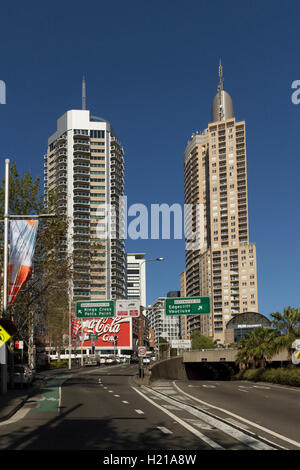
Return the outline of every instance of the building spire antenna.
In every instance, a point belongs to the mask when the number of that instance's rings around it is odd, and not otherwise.
[[[83,76],[82,83],[82,110],[86,110],[86,83],[85,76]]]
[[[221,57],[219,60],[219,79],[218,90],[219,92],[223,90],[223,69],[221,61]]]

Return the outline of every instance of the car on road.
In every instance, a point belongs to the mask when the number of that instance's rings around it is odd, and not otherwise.
[[[96,365],[100,365],[100,357],[96,355],[90,355],[85,358],[84,361],[85,366]]]
[[[139,362],[139,358],[136,356],[132,356],[130,359],[130,364],[137,364]]]
[[[106,364],[110,364],[115,363],[115,360],[113,356],[111,357],[107,357],[106,360]]]
[[[149,364],[150,362],[150,358],[148,357],[144,357],[143,360],[144,365],[145,364]]]
[[[14,384],[30,385],[32,383],[34,375],[34,372],[31,367],[27,364],[15,364],[13,367],[13,378]],[[11,366],[8,366],[8,382],[10,382],[11,368]]]

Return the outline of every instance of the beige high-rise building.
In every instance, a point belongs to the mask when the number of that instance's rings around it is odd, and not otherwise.
[[[85,100],[82,110],[70,110],[58,119],[57,130],[48,140],[48,149],[44,165],[45,193],[46,197],[53,190],[57,190],[60,206],[60,211],[68,217],[70,222],[65,246],[60,247],[73,256],[74,277],[73,288],[73,298],[80,300],[118,299],[126,297],[126,264],[124,242],[119,235],[119,197],[124,195],[124,151],[109,122],[90,115],[90,111],[85,109]],[[107,207],[114,207],[114,212],[108,211]]]
[[[184,172],[185,204],[192,204],[192,226],[195,233],[202,233],[203,243],[194,250],[186,249],[186,262],[185,279],[187,296],[211,296],[211,315],[188,316],[187,321],[188,332],[198,329],[204,335],[221,342],[230,342],[226,337],[226,323],[235,315],[248,311],[258,312],[256,252],[255,244],[249,242],[246,149],[246,130],[245,121],[237,121],[234,116],[232,99],[228,93],[223,90],[223,82],[222,67],[220,63],[218,92],[212,103],[212,120],[202,133],[193,134],[185,149],[184,158]],[[203,204],[203,217],[199,223],[196,216],[196,204]]]

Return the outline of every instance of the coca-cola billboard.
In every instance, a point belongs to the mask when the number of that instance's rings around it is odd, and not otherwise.
[[[113,349],[114,345],[114,338],[117,336],[116,347],[120,349],[132,349],[132,318],[112,317],[114,318],[106,318],[86,319],[82,320],[82,326],[79,337],[83,342],[82,347],[90,347],[92,342],[97,349]],[[94,334],[98,334],[98,340],[90,341],[89,336]]]

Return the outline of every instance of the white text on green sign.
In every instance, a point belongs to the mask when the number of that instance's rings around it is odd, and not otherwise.
[[[89,302],[76,302],[76,318],[88,318],[109,317],[114,317],[114,301],[91,301]]]
[[[192,298],[173,298],[165,299],[165,315],[187,315],[210,314],[210,297],[194,297]]]

